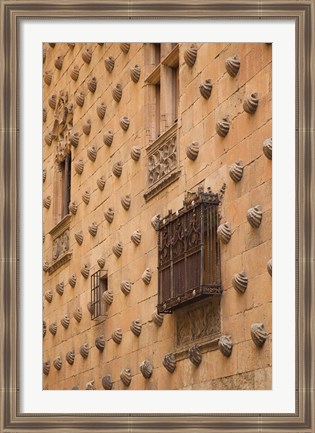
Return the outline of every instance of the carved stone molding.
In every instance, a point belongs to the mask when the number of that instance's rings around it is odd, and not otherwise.
[[[49,233],[52,238],[52,261],[49,265],[48,269],[48,273],[51,274],[60,267],[64,264],[71,259],[72,253],[70,250],[70,240],[69,242],[71,214],[64,217],[56,226],[51,229]]]
[[[165,132],[155,141],[147,147],[148,169],[148,189],[144,195],[145,200],[148,201],[173,182],[179,178],[180,174],[180,170],[178,164],[177,125],[175,124]]]

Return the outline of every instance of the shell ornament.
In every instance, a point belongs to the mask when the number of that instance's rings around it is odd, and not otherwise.
[[[153,370],[152,364],[147,360],[143,360],[145,361],[142,361],[139,367],[140,367],[140,371],[145,379],[149,379],[152,376]]]
[[[77,277],[75,273],[74,273],[69,277],[68,281],[71,287],[74,288],[76,284],[77,281]]]
[[[270,160],[272,160],[272,138],[267,138],[263,143],[263,152],[266,157]]]
[[[131,239],[133,243],[137,246],[140,244],[141,240],[141,233],[139,229],[135,231],[134,231],[131,236]]]
[[[160,327],[163,324],[164,316],[158,313],[156,309],[152,314],[152,320],[156,325]]]
[[[82,128],[83,132],[85,135],[89,135],[91,131],[91,120],[89,119],[87,119],[83,124]]]
[[[67,314],[66,314],[62,317],[61,321],[60,321],[62,326],[66,329],[69,327],[70,321],[70,316]]]
[[[131,158],[135,161],[138,161],[140,159],[141,153],[141,148],[138,146],[133,146],[131,149],[130,154]]]
[[[62,365],[62,361],[60,356],[58,356],[53,362],[53,364],[55,368],[55,369],[59,371],[61,369]]]
[[[206,79],[199,87],[199,89],[201,94],[205,99],[209,99],[211,95],[213,85],[210,79]]]
[[[243,104],[244,111],[250,114],[254,114],[256,111],[258,106],[259,100],[258,93],[255,92],[250,95],[247,96],[244,101]]]
[[[49,291],[46,291],[44,296],[46,301],[49,303],[51,303],[53,298],[53,294],[51,290],[47,290]]]
[[[202,354],[198,345],[195,345],[189,349],[189,358],[192,363],[197,367],[199,366],[202,360]]]
[[[57,324],[58,323],[54,322],[53,323],[49,325],[49,332],[54,336],[56,335],[57,331]]]
[[[45,135],[45,142],[49,147],[52,143],[53,137],[51,132],[49,132],[49,133]]]
[[[133,82],[136,83],[139,81],[141,73],[141,68],[140,66],[136,64],[135,66],[130,69],[130,75]]]
[[[111,305],[113,302],[113,291],[111,290],[107,290],[103,293],[102,297],[104,301],[107,305]]]
[[[236,162],[232,164],[229,170],[229,174],[232,180],[237,183],[238,182],[242,179],[243,174],[244,166],[242,161],[236,161]]]
[[[139,319],[135,319],[137,320],[133,320],[130,326],[130,329],[133,333],[135,335],[138,337],[140,336],[142,328],[142,325]]]
[[[199,153],[199,146],[198,142],[194,141],[192,143],[187,146],[186,150],[186,154],[189,159],[193,161],[195,161]]]
[[[102,256],[97,260],[98,265],[101,269],[104,268],[105,264],[105,258],[106,257]]]
[[[166,354],[163,360],[163,365],[166,369],[168,372],[172,373],[175,371],[176,367],[176,361],[175,356],[173,353],[170,353]]]
[[[82,309],[81,307],[77,307],[74,312],[73,315],[73,316],[78,323],[80,323],[82,319]]]
[[[46,321],[43,321],[43,339],[45,337],[47,330],[47,326]]]
[[[48,100],[48,103],[51,109],[52,107],[53,111],[56,107],[57,97],[54,93]]]
[[[96,390],[95,384],[94,380],[92,380],[88,382],[87,381],[85,389],[88,390]]]
[[[43,266],[43,271],[46,272],[48,271],[49,267],[49,263],[46,261],[44,261]]]
[[[248,284],[248,278],[246,272],[245,273],[244,271],[233,275],[235,276],[232,277],[232,285],[235,290],[240,294],[242,294],[246,291]]]
[[[224,356],[228,357],[231,355],[233,346],[232,340],[231,336],[228,336],[225,335],[221,336],[218,342],[218,345],[219,349]]]
[[[43,202],[43,206],[47,209],[49,209],[51,205],[51,196],[47,196],[44,200]]]
[[[84,343],[80,348],[80,354],[84,359],[88,359],[87,358],[89,354],[89,347],[88,343]]]
[[[73,81],[77,81],[79,77],[80,70],[78,66],[76,65],[74,65],[71,70],[70,72],[70,76]]]
[[[84,191],[84,193],[82,195],[82,199],[85,204],[88,205],[90,201],[90,192],[88,191]]]
[[[88,264],[84,264],[81,269],[81,273],[84,278],[87,279],[89,275],[90,271],[90,266]]]
[[[150,268],[146,268],[142,275],[142,277],[141,277],[143,281],[146,285],[149,285],[151,281],[152,275],[152,270],[151,272]]]
[[[80,231],[76,233],[75,234],[74,236],[76,241],[79,245],[82,245],[83,241],[83,233],[84,232]]]
[[[196,61],[197,57],[197,48],[193,43],[190,47],[185,50],[184,55],[184,60],[186,64],[190,67],[193,67]]]
[[[256,205],[255,207],[249,209],[247,213],[247,219],[250,224],[253,228],[257,228],[260,226],[262,219],[262,215],[263,215],[262,211],[262,207],[260,205]]]
[[[75,358],[75,354],[74,350],[73,350],[66,352],[66,361],[67,361],[69,365],[73,365]]]
[[[57,56],[57,59],[56,57],[54,65],[56,69],[60,71],[62,68],[63,64],[63,60],[64,60],[63,56]]]
[[[97,82],[96,77],[93,77],[87,81],[87,85],[88,89],[91,93],[95,93],[97,86]]]
[[[104,212],[104,214],[105,218],[108,223],[112,223],[112,222],[114,218],[114,209],[110,207],[110,208],[106,209],[108,210]]]
[[[116,177],[120,177],[122,173],[122,169],[123,165],[121,161],[118,162],[113,165],[112,171],[113,173]]]
[[[131,374],[131,370],[128,368],[124,368],[121,373],[120,376],[120,378],[123,384],[128,387],[130,385],[132,378]]]
[[[45,71],[44,74],[44,79],[43,77],[45,84],[47,84],[49,87],[52,81],[52,76],[51,72],[47,71]]]
[[[98,227],[97,223],[96,222],[92,222],[92,224],[88,226],[88,230],[91,235],[91,236],[95,237],[97,233]]]
[[[238,55],[233,56],[229,57],[228,57],[225,63],[225,66],[227,71],[230,76],[234,78],[237,74],[239,72],[240,66],[240,60]]]
[[[122,97],[122,88],[121,84],[118,83],[112,90],[112,95],[113,99],[117,102],[121,102],[120,101]]]
[[[80,107],[83,107],[85,100],[85,94],[82,92],[77,92],[75,102],[76,100],[76,104]]]
[[[103,175],[102,177],[101,175],[101,177],[97,179],[97,185],[101,192],[102,190],[103,192],[106,182]]]
[[[44,107],[43,109],[43,113],[42,111],[43,115],[43,123],[45,123],[47,119],[47,111]]]
[[[158,231],[160,220],[160,215],[158,214],[154,216],[153,216],[151,220],[151,225],[154,229],[154,230]]]
[[[227,116],[223,118],[216,123],[216,132],[217,132],[219,136],[224,137],[228,134],[230,127],[231,123],[228,116]]]
[[[107,107],[103,102],[98,105],[97,105],[96,109],[97,115],[102,121],[104,119],[106,112]]]
[[[107,57],[106,57],[104,61],[106,70],[110,73],[113,71],[115,65],[115,61],[113,57],[111,56]]]
[[[97,150],[96,146],[91,146],[87,148],[87,155],[89,159],[93,162],[95,162],[97,157]]]
[[[102,378],[102,385],[105,390],[111,390],[113,386],[113,381],[112,383],[111,375],[107,375]]]
[[[264,325],[263,323],[255,323],[251,325],[251,335],[252,339],[256,346],[262,348],[267,338],[267,334],[265,330]]]
[[[126,116],[124,116],[120,118],[120,125],[123,130],[126,131],[128,130],[130,123],[130,121],[128,117]]]
[[[94,315],[95,313],[95,304],[92,304],[92,302],[88,302],[87,307],[88,310],[91,315]]]
[[[98,336],[97,336],[95,340],[95,345],[97,349],[101,352],[103,352],[103,351],[105,347],[105,337],[102,335]]]
[[[122,243],[120,242],[119,242],[113,246],[112,249],[113,252],[118,259],[122,254],[123,250],[123,248]]]
[[[84,163],[82,159],[81,159],[74,161],[74,166],[75,170],[77,173],[77,174],[81,175],[83,173],[84,167]]]
[[[69,210],[71,214],[76,215],[78,209],[78,205],[76,201],[72,201],[74,202],[71,202],[69,206]]]
[[[121,328],[117,328],[117,329],[113,331],[112,336],[113,341],[117,344],[120,344],[122,340],[122,330]]]
[[[114,135],[113,135],[112,131],[108,131],[108,132],[104,134],[103,139],[104,144],[106,144],[109,148],[112,144]]]
[[[130,48],[130,43],[121,43],[120,46],[121,51],[126,54],[129,52]]]
[[[56,292],[61,296],[63,295],[64,291],[64,284],[65,283],[61,282],[57,284],[56,287]]]
[[[50,371],[50,361],[45,361],[43,364],[43,374],[47,376],[48,376],[48,375]]]
[[[121,202],[123,208],[127,211],[129,210],[131,203],[131,198],[130,194],[129,194],[122,197]]]
[[[92,56],[92,50],[90,48],[86,48],[82,53],[82,58],[85,63],[88,64],[91,62]]]
[[[229,222],[225,222],[218,227],[217,232],[217,233],[219,240],[226,244],[230,241],[232,234],[231,225]]]
[[[132,283],[128,280],[124,280],[126,281],[122,281],[120,285],[121,291],[125,294],[123,295],[128,295],[130,292],[132,287]]]
[[[272,276],[272,259],[270,259],[267,264],[267,270],[270,276]]]

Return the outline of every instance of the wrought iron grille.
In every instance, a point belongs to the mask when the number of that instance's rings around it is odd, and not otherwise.
[[[106,316],[106,307],[105,303],[102,299],[103,294],[108,288],[107,271],[99,270],[91,276],[91,306],[90,310],[91,314],[91,319],[94,320],[101,316]]]
[[[220,257],[220,247],[217,237],[219,195],[211,192],[204,192],[200,191],[196,194],[190,194],[185,198],[183,208],[175,213],[170,212],[165,219],[159,221],[158,262],[159,281],[158,286],[158,312],[170,312],[180,306],[208,296],[221,294]]]

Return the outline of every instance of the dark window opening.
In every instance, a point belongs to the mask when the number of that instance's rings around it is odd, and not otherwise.
[[[106,306],[104,301],[102,297],[104,292],[108,290],[108,280],[107,271],[99,270],[91,276],[91,319],[94,320],[101,316],[106,316]]]
[[[175,213],[169,212],[168,216],[159,222],[158,268],[159,274],[158,297],[158,312],[171,312],[180,306],[185,305],[208,296],[219,295],[221,291],[220,262],[220,247],[217,237],[219,199],[217,194],[210,192],[205,193],[200,190],[197,194],[192,194],[184,200],[184,207]]]

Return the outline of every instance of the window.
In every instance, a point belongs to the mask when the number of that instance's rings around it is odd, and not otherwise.
[[[108,282],[107,271],[99,270],[91,276],[91,319],[94,320],[101,316],[106,316],[106,305],[102,300],[102,296],[104,292],[108,290]]]
[[[189,193],[185,199],[183,208],[175,213],[170,212],[165,219],[159,221],[158,256],[158,312],[171,312],[178,307],[211,295],[220,295],[221,291],[220,270],[220,247],[217,238],[219,196],[211,192],[204,192],[200,189],[198,193]]]
[[[59,221],[69,214],[69,206],[71,198],[71,153],[67,153],[62,161],[57,164],[56,171],[55,188],[56,206],[54,214],[57,221]]]

